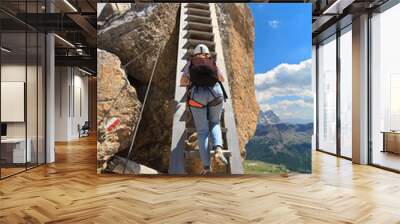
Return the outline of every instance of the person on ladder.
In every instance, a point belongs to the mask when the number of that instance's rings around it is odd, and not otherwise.
[[[220,121],[224,101],[227,97],[222,84],[224,82],[224,78],[216,64],[215,60],[211,57],[210,52],[207,46],[203,44],[199,44],[194,48],[193,53],[183,69],[183,73],[180,80],[180,86],[187,87],[187,105],[188,105],[193,117],[197,133],[201,160],[202,160],[203,168],[202,175],[208,175],[211,173],[208,140],[210,135],[213,148],[216,151],[214,156],[217,162],[221,164],[228,164],[227,160],[224,155],[222,150],[223,142]]]

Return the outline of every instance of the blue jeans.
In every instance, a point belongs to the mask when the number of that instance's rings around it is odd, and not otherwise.
[[[191,107],[191,111],[193,116],[195,125],[197,132],[201,161],[202,159],[203,166],[210,166],[210,159],[208,147],[209,144],[208,139],[210,134],[211,138],[211,142],[213,147],[219,146],[223,147],[222,132],[221,134],[220,120],[223,106],[223,102],[219,104],[214,106],[208,106],[208,113],[207,111],[207,107],[201,108]],[[207,90],[207,87],[193,87],[191,94],[191,98],[200,103],[206,105],[217,97],[223,97],[222,89],[218,83],[214,87],[210,87]],[[207,117],[207,112],[208,114],[208,120]]]

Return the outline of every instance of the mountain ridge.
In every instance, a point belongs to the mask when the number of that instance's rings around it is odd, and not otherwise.
[[[280,121],[276,123],[268,122],[271,120],[271,116],[274,118],[279,117],[271,110],[267,110],[270,112],[264,111],[260,111],[259,119],[255,133],[246,146],[247,153],[246,160],[250,160],[261,161],[267,163],[286,166],[285,167],[289,170],[297,172],[307,173],[311,173],[311,138],[313,131],[313,123],[302,123],[294,124]],[[272,119],[273,122],[279,121],[276,119]]]
[[[265,111],[261,110],[259,112],[258,120],[257,124],[273,124],[280,123],[281,121],[278,115],[274,113],[274,111],[270,109]]]

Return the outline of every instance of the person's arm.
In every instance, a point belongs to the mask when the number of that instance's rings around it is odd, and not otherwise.
[[[189,70],[189,63],[188,61],[184,67],[182,75],[180,81],[180,86],[182,87],[186,87],[190,85]]]

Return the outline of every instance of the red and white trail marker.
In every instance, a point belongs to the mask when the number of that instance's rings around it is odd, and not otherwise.
[[[120,118],[115,117],[111,117],[113,118],[108,119],[105,124],[105,125],[107,132],[110,132],[116,129],[116,128],[121,122]]]

